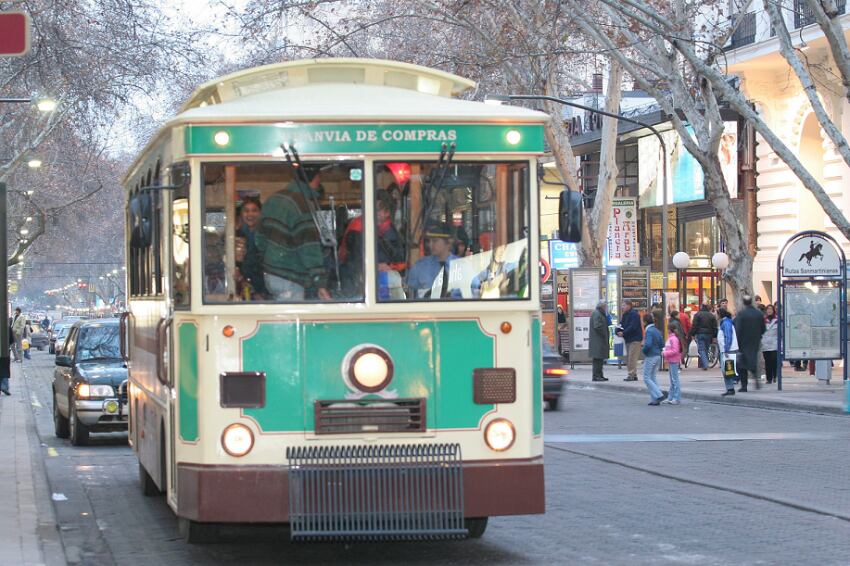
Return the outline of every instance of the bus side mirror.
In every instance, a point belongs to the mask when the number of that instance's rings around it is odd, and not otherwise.
[[[560,195],[558,216],[559,218],[559,237],[561,241],[568,242],[577,243],[581,242],[583,225],[583,207],[581,193],[569,190],[564,190]]]

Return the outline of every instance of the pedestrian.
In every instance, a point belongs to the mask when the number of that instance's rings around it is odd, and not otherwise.
[[[592,376],[592,381],[608,381],[603,374],[603,365],[605,360],[609,355],[609,327],[607,317],[607,303],[604,301],[599,301],[596,308],[592,314],[590,320],[589,353],[593,363]]]
[[[766,375],[763,354],[761,344],[759,346],[759,350],[756,357],[757,363],[755,375],[757,379],[760,378],[766,379]],[[765,316],[765,312],[766,306],[762,302],[760,295],[755,295],[754,299],[755,303],[755,308],[760,311],[763,317]]]
[[[739,346],[739,352],[737,369],[740,382],[739,392],[747,392],[748,380],[748,373],[752,373],[754,377],[756,388],[760,387],[757,371],[759,350],[762,337],[766,329],[765,319],[761,312],[753,306],[753,296],[745,295],[742,299],[744,307],[735,317],[734,324]]]
[[[735,395],[734,385],[737,378],[737,356],[739,347],[734,324],[731,315],[727,309],[719,309],[719,313],[721,320],[718,335],[718,342],[720,353],[720,361],[726,390],[721,396],[726,396]],[[731,361],[731,370],[727,375],[727,361]]]
[[[637,362],[640,355],[641,343],[643,339],[643,331],[639,314],[634,308],[632,300],[625,300],[622,306],[622,313],[620,317],[620,324],[617,330],[617,335],[624,339],[627,358],[627,376],[623,381],[637,381]]]
[[[22,362],[22,342],[26,320],[24,316],[22,315],[20,307],[17,307],[11,324],[12,330],[12,334],[14,337],[14,345],[13,349],[14,357],[16,362]]]
[[[696,313],[692,322],[690,333],[690,337],[696,340],[698,348],[699,362],[700,367],[705,371],[708,369],[708,351],[711,344],[716,340],[718,327],[717,320],[711,312],[708,304],[703,304],[700,311]]]
[[[651,398],[649,406],[657,406],[667,398],[667,394],[660,389],[657,383],[656,376],[658,370],[661,364],[661,355],[664,345],[664,340],[662,334],[655,324],[655,317],[651,314],[647,313],[644,317],[645,329],[645,337],[642,351],[644,358],[643,379]]]
[[[23,353],[24,359],[31,359],[30,349],[31,349],[32,334],[33,332],[30,320],[26,320],[22,337],[21,342]]]
[[[776,379],[777,375],[778,339],[778,325],[779,323],[775,307],[769,304],[765,307],[765,319],[766,329],[761,342],[766,378],[766,383],[773,383]]]
[[[669,397],[661,402],[663,404],[671,404],[676,405],[680,404],[681,392],[679,374],[679,370],[684,348],[684,334],[682,330],[678,311],[672,310],[670,313],[670,320],[668,324],[669,332],[669,336],[662,353],[664,359],[668,362],[670,383]]]
[[[691,311],[689,307],[685,307],[684,311],[679,313],[679,321],[682,328],[684,340],[683,341],[683,360],[689,349],[690,342],[691,320]]]
[[[0,388],[0,392],[8,396],[12,395],[11,394],[9,381],[10,377],[10,371],[7,371],[7,368],[0,368]],[[12,327],[11,322],[8,326],[9,335],[8,344],[11,349],[15,345],[14,337],[12,331]]]

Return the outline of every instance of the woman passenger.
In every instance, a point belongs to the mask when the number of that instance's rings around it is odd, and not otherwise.
[[[238,249],[237,256],[237,271],[236,278],[243,286],[243,298],[262,298],[266,294],[260,253],[256,245],[255,237],[261,216],[262,205],[258,197],[247,197],[243,200],[240,212],[240,225],[236,230],[237,248],[240,248],[240,238],[244,247],[244,254]]]

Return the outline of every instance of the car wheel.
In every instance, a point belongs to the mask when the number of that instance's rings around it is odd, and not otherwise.
[[[151,497],[156,496],[161,494],[161,492],[154,481],[140,461],[139,463],[139,477],[141,489],[144,496]]]
[[[488,522],[488,517],[484,517],[482,518],[469,518],[465,519],[464,524],[465,527],[468,531],[469,538],[481,538],[486,530]]]
[[[62,416],[59,410],[55,393],[53,396],[53,413],[55,436],[62,439],[67,439],[69,436],[69,421],[66,417]]]
[[[181,536],[187,543],[194,544],[202,544],[216,542],[219,536],[219,525],[212,523],[201,523],[187,519],[182,517],[178,517],[178,529]]]
[[[548,402],[548,409],[552,411],[556,411],[560,410],[561,406],[561,398],[560,396],[556,398],[549,401]]]
[[[87,426],[79,421],[73,396],[69,396],[70,415],[69,420],[69,430],[71,443],[76,446],[83,446],[88,444],[89,440],[89,430]]]

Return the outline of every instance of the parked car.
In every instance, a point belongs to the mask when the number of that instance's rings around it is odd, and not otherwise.
[[[39,327],[32,326],[33,330],[29,338],[31,347],[41,351],[49,347],[49,340],[48,333],[44,331]]]
[[[565,378],[570,372],[563,367],[562,357],[554,350],[544,337],[543,342],[543,399],[549,410],[558,410],[560,405],[560,400],[564,390],[565,384]]]
[[[54,348],[54,352],[57,356],[62,351],[64,344],[71,329],[71,326],[68,326],[60,329],[58,336],[56,338]]]
[[[90,433],[124,431],[128,429],[127,398],[127,385],[128,371],[120,352],[119,337],[119,324],[117,319],[101,319],[76,322],[69,330],[66,343],[56,356],[53,384],[53,410],[55,433],[58,438],[70,438],[73,445],[84,445],[88,443]]]
[[[69,329],[72,323],[56,322],[53,326],[50,332],[49,343],[49,347],[48,351],[52,354],[56,354],[61,347],[61,343],[59,349],[55,346],[60,335],[61,335],[62,329],[66,329],[64,334],[67,335],[67,329]]]

